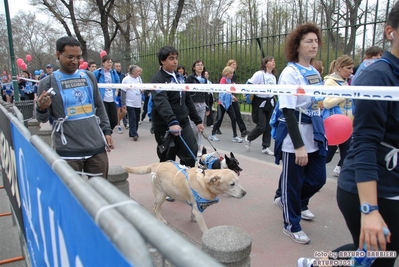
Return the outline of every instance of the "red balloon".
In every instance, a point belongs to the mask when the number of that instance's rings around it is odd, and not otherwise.
[[[79,68],[80,69],[85,69],[82,63],[81,65],[80,63]]]
[[[22,63],[20,67],[22,70],[26,71],[27,69],[27,64],[26,63]]]
[[[29,63],[32,59],[32,56],[29,54],[27,56],[26,54],[26,59]]]
[[[107,52],[104,50],[103,49],[100,53],[100,57],[103,58],[106,54],[107,56]]]
[[[326,135],[328,141],[328,145],[331,146],[338,145],[343,143],[348,140],[351,136],[353,131],[353,127],[351,119],[346,116],[342,114],[334,114],[324,120],[325,135]]]
[[[23,62],[23,59],[19,58],[18,58],[16,62],[19,67],[20,67]]]
[[[87,69],[88,67],[88,62],[84,62],[82,63],[83,69]]]
[[[79,61],[80,65],[81,64],[84,62],[84,58],[82,57]]]

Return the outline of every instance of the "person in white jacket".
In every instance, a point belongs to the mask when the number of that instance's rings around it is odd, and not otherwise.
[[[129,137],[133,137],[133,141],[137,141],[139,137],[138,132],[139,123],[140,119],[141,107],[141,100],[142,90],[129,88],[130,89],[122,88],[122,92],[121,97],[122,107],[126,106],[127,110],[128,117],[129,123]],[[137,84],[137,83],[141,84],[142,80],[140,76],[143,70],[137,65],[133,65],[129,67],[129,75],[123,79],[122,84]]]

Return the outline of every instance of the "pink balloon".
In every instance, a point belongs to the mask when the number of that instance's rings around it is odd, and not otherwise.
[[[334,114],[324,120],[325,135],[326,135],[328,141],[328,145],[331,146],[338,145],[343,143],[348,140],[351,136],[353,131],[352,120],[346,116],[342,114]]]
[[[6,75],[7,74],[6,71],[3,71],[3,75]]]
[[[19,67],[20,67],[23,62],[23,59],[19,58],[18,58],[16,62]]]
[[[26,54],[26,59],[29,63],[32,59],[32,56],[29,54],[27,56]]]
[[[107,52],[104,50],[103,49],[100,53],[100,57],[103,58],[106,54],[107,56]]]
[[[26,71],[27,69],[27,64],[26,63],[22,63],[20,67],[22,70]]]

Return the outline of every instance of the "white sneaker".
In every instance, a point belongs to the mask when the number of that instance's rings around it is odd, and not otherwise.
[[[281,201],[281,197],[278,197],[274,199],[274,204],[282,210],[283,209],[283,205]]]
[[[202,152],[198,151],[197,153],[197,157],[201,157],[202,156]]]
[[[244,140],[245,144],[244,142],[246,150],[249,151],[250,149],[251,143],[252,142],[248,140],[248,136],[246,136]]]
[[[220,139],[213,135],[212,135],[208,137],[210,141],[215,141],[216,142],[220,141]]]
[[[313,265],[314,259],[310,258],[305,258],[301,257],[303,258],[299,258],[297,262],[297,266],[300,267],[312,267]]]
[[[233,137],[232,142],[237,143],[242,143],[243,141],[243,139],[242,139],[237,136],[235,137]]]
[[[122,127],[118,125],[117,127],[116,125],[117,133],[122,134],[123,134],[123,132]]]
[[[301,211],[301,218],[305,220],[312,220],[315,216],[308,208],[307,210]]]
[[[338,177],[340,173],[341,169],[341,167],[340,166],[336,166],[333,171],[333,175],[336,177]]]
[[[262,148],[262,153],[265,154],[272,156],[274,156],[274,154],[268,147],[263,149]]]
[[[291,232],[283,228],[283,233],[287,235],[289,237],[294,241],[301,244],[307,244],[311,241],[310,240],[306,234],[306,233],[301,230],[302,231],[296,232]]]

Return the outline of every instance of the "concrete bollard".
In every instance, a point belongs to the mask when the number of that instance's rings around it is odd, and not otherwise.
[[[111,183],[128,196],[130,197],[129,183],[127,179],[129,175],[128,174],[122,166],[111,166],[108,172],[108,176],[107,180]]]
[[[203,234],[202,239],[202,250],[214,258],[219,262],[228,267],[250,267],[251,265],[250,254],[251,250],[252,242],[250,235],[243,230],[239,228],[232,226],[225,226],[218,226],[210,229]]]
[[[30,131],[31,135],[38,135],[40,130],[40,122],[35,119],[31,119],[29,120],[28,121],[28,130]]]

